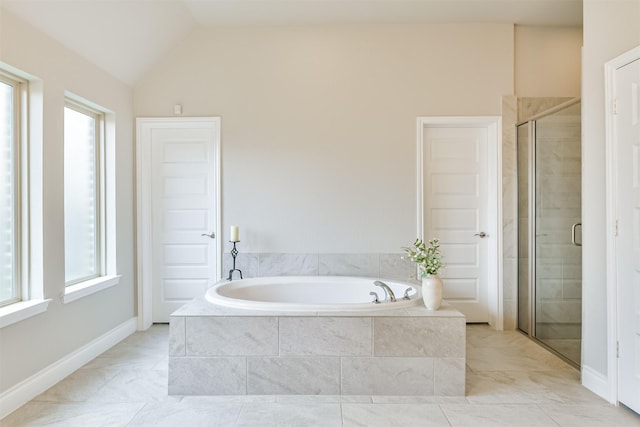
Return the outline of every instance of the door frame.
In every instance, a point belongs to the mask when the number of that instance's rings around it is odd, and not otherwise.
[[[501,140],[502,118],[498,116],[426,116],[417,118],[417,161],[416,165],[417,189],[417,236],[424,240],[424,226],[423,222],[424,204],[423,196],[424,166],[423,162],[424,148],[423,140],[425,128],[434,127],[462,126],[487,128],[487,143],[488,155],[487,159],[488,181],[488,234],[497,238],[488,240],[489,250],[488,258],[489,264],[487,286],[487,292],[489,316],[489,324],[497,330],[503,330],[504,324],[503,280],[502,271],[503,262],[502,223],[502,165]]]
[[[635,61],[640,59],[640,45],[605,63],[605,155],[606,227],[606,261],[607,299],[607,368],[608,390],[600,390],[610,403],[618,404],[618,368],[617,345],[619,339],[618,322],[619,317],[617,301],[619,285],[617,279],[617,262],[616,231],[618,195],[617,164],[618,145],[614,118],[615,114],[614,106],[616,94],[615,81],[615,74],[616,70]]]
[[[136,266],[137,288],[137,330],[147,330],[152,324],[153,302],[153,289],[152,284],[153,270],[152,266],[153,250],[151,190],[152,177],[150,141],[144,143],[141,133],[143,124],[170,124],[180,126],[194,124],[211,123],[215,126],[214,164],[216,169],[215,182],[216,236],[221,236],[221,202],[220,117],[158,117],[156,118],[136,118],[136,188],[135,192],[136,202],[136,234],[137,240],[136,249],[137,261]],[[217,237],[216,268],[217,274],[216,281],[221,277],[222,243],[221,239]]]

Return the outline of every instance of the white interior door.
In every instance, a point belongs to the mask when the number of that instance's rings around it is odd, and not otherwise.
[[[640,413],[640,59],[614,71],[617,111],[614,119],[617,148],[617,210],[618,232],[616,243],[616,250],[618,302],[618,334],[619,346],[618,375],[618,400],[635,411]]]
[[[202,120],[186,119],[139,119],[139,134],[146,163],[145,168],[147,179],[141,191],[147,192],[143,197],[143,209],[147,214],[144,219],[150,223],[144,225],[148,231],[145,255],[149,267],[147,280],[151,282],[149,289],[152,296],[152,322],[157,323],[168,322],[170,313],[195,297],[202,295],[219,278],[219,244],[216,237],[219,233],[218,209],[219,191],[218,164],[219,128],[217,119]]]
[[[465,314],[468,322],[489,322],[488,291],[489,269],[489,241],[496,238],[489,224],[488,129],[486,125],[476,126],[461,124],[452,125],[428,126],[423,129],[423,236],[426,241],[436,237],[440,239],[445,269],[443,273],[443,298]]]

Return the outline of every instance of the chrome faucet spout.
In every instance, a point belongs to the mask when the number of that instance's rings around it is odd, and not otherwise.
[[[389,286],[385,283],[380,281],[374,281],[374,285],[382,288],[385,294],[385,301],[387,301],[396,302],[396,298],[393,292]]]

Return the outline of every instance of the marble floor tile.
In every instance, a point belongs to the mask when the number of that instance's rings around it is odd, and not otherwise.
[[[468,404],[466,397],[435,396],[389,396],[375,395],[371,397],[373,403],[382,404],[390,403],[391,404],[439,404],[443,403],[456,404]]]
[[[131,335],[121,342],[121,345],[129,345],[139,347],[151,348],[163,351],[164,352],[167,348],[167,337],[169,330],[169,324],[157,324],[144,333],[137,333]]]
[[[95,395],[99,389],[103,387],[107,382],[118,374],[118,372],[110,369],[80,369],[33,399],[36,401],[61,402],[84,402],[89,400],[91,396]]]
[[[243,404],[241,402],[208,404],[203,401],[185,400],[187,401],[162,402],[148,403],[144,407],[126,426],[131,427],[150,426],[157,427],[196,426],[226,427],[234,426],[237,420]]]
[[[471,347],[467,348],[467,365],[473,372],[486,371],[550,371],[571,369],[564,361],[540,346],[530,341],[523,345],[504,347]]]
[[[343,418],[345,427],[396,427],[419,426],[451,426],[437,404],[343,404],[342,407]]]
[[[97,402],[150,402],[163,401],[175,398],[167,395],[168,371],[150,371],[123,370],[104,384],[104,385],[86,400]]]
[[[300,404],[308,404],[331,403],[341,403],[341,395],[277,395],[276,400],[277,403]]]
[[[232,403],[275,403],[279,395],[216,395],[214,396],[183,396],[181,400],[185,402],[191,402],[209,405]]]
[[[555,397],[553,403],[566,404],[584,404],[606,406],[611,406],[608,402],[601,398],[581,384],[580,379],[580,373],[576,370],[560,370],[551,372],[547,371],[529,373],[529,379],[533,382],[544,385]]]
[[[126,426],[143,407],[144,403],[121,403],[109,404],[82,402],[49,402],[31,401],[9,415],[0,421],[0,426],[7,427],[51,426],[62,427],[99,427]]]
[[[530,341],[526,336],[519,332],[515,331],[497,331],[487,328],[486,325],[467,325],[466,331],[467,337],[467,347],[508,347],[516,345],[525,345]]]
[[[372,395],[372,403],[377,404],[434,404],[438,403],[435,396],[396,396]]]
[[[561,427],[588,427],[611,426],[623,426],[627,427],[636,426],[640,426],[640,416],[627,409],[622,407],[618,408],[612,405],[540,405],[541,409]]]
[[[117,373],[122,370],[131,369],[139,371],[145,371],[163,369],[168,369],[168,347],[161,349],[142,348],[139,352],[137,346],[121,344],[114,347],[88,363],[79,370],[89,370],[93,369],[110,370]]]
[[[287,427],[325,427],[342,426],[341,405],[337,403],[325,404],[327,403],[311,404],[291,404],[277,403],[273,404],[265,403],[248,403],[243,406],[237,421],[236,427],[272,427],[270,426]]]
[[[556,426],[555,422],[540,408],[536,405],[531,404],[527,405],[452,405],[444,404],[439,406],[446,416],[449,422],[452,427],[511,427],[516,426],[520,427],[539,426],[549,427]]]
[[[532,374],[528,372],[514,371],[487,371],[478,373],[469,373],[467,379],[467,400],[473,404],[514,404],[545,403],[558,403],[562,402],[561,396],[555,390],[532,378]]]
[[[157,370],[158,365],[164,362],[163,368],[166,368],[168,361],[168,355],[164,355],[164,351],[156,356],[133,354],[123,355],[112,357],[101,356],[94,359],[81,368],[81,370],[94,369],[111,369],[117,372],[123,369],[148,370]]]

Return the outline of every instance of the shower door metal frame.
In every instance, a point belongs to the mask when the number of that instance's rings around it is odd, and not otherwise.
[[[530,183],[535,183],[535,120],[531,119],[516,124],[516,130],[519,126],[528,125],[527,134],[528,141],[527,150],[527,176],[528,184],[527,188],[528,214],[527,232],[528,240],[527,251],[528,255],[527,262],[528,273],[527,277],[528,283],[527,289],[528,305],[528,332],[521,329],[519,323],[516,328],[533,339],[535,336],[535,286],[531,286],[535,283],[535,238],[535,205],[536,199],[535,190],[535,186]],[[519,186],[516,184],[516,200],[519,200]],[[519,145],[516,140],[516,154],[519,150]],[[518,285],[518,299],[519,297],[519,283]],[[517,278],[521,277],[518,273]]]
[[[519,126],[529,124],[528,135],[529,141],[528,152],[529,158],[527,164],[528,168],[527,175],[529,182],[527,189],[529,202],[528,211],[529,218],[528,229],[528,235],[529,239],[528,246],[528,264],[529,272],[528,276],[529,284],[528,288],[529,324],[529,332],[524,332],[517,324],[517,329],[534,341],[564,360],[571,365],[579,369],[580,367],[576,362],[570,359],[547,344],[536,336],[536,262],[536,241],[537,235],[536,224],[536,125],[538,120],[581,102],[581,98],[576,98],[562,103],[539,114],[533,116],[523,121],[516,123],[516,130]],[[516,186],[516,200],[518,200],[518,186]],[[519,147],[516,141],[516,156]]]

